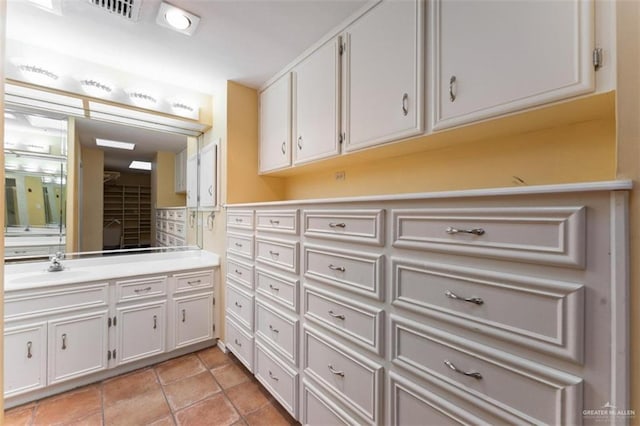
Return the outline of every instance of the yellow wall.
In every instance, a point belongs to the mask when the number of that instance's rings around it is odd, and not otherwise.
[[[69,119],[67,141],[68,146],[67,157],[66,214],[66,253],[79,252],[79,205],[78,201],[79,189],[79,170],[81,150],[78,135],[76,131],[75,118],[71,117]]]
[[[185,206],[185,195],[176,193],[175,190],[175,153],[169,152],[157,152],[153,165],[151,176],[152,196],[152,205],[156,207],[172,207]]]
[[[629,407],[637,412],[632,424],[640,424],[640,311],[637,307],[637,302],[640,295],[640,121],[640,2],[627,1],[629,2],[617,2],[617,71],[618,75],[617,100],[617,178],[634,179],[634,186],[630,198],[630,234],[629,238],[630,252],[630,292],[629,305],[631,317],[631,349],[630,353],[631,365],[631,401]]]
[[[103,150],[81,147],[82,165],[82,223],[80,247],[80,251],[98,251],[103,249],[103,204],[104,200],[103,193],[104,155]]]
[[[45,226],[45,221],[44,197],[42,180],[40,177],[30,176],[25,176],[24,180],[28,218],[28,222],[30,226]]]
[[[615,178],[615,121],[613,116],[607,119],[600,119],[516,135],[487,139],[441,149],[419,152],[351,165],[343,164],[338,167],[286,178],[286,199],[295,199],[411,192],[418,192],[529,185],[608,180]],[[335,175],[339,171],[345,171],[345,180],[336,180]],[[430,135],[420,141],[428,145]]]

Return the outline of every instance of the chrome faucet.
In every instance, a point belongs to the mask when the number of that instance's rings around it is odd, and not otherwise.
[[[56,272],[61,271],[65,268],[64,267],[61,262],[61,261],[63,257],[63,253],[62,252],[58,252],[50,257],[51,263],[48,268],[49,273],[50,272]]]

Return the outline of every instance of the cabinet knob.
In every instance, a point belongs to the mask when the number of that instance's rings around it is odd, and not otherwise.
[[[404,93],[402,99],[402,111],[404,116],[407,116],[408,114],[408,94],[406,93]]]
[[[455,74],[450,77],[449,85],[449,89],[450,101],[453,102],[456,100],[456,94],[455,92],[457,80]]]

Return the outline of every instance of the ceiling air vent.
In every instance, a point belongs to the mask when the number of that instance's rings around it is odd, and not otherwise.
[[[92,4],[99,7],[104,10],[116,15],[120,16],[128,20],[137,21],[139,16],[140,6],[141,0],[87,0]]]

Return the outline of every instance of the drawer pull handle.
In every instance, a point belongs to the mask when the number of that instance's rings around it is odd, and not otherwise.
[[[482,379],[482,377],[481,373],[474,371],[464,371],[457,368],[454,364],[447,360],[444,360],[444,364],[452,370],[458,373],[462,374],[466,376],[472,377],[478,380]]]
[[[234,339],[235,344],[239,346],[240,347],[242,346],[241,342],[236,338],[237,339]]]
[[[236,307],[241,308],[242,308],[242,305],[240,304],[236,301],[235,300],[234,304]]]
[[[334,228],[345,228],[346,226],[346,224],[344,223],[335,223],[331,222],[330,224],[329,222],[329,227]]]
[[[32,343],[33,342],[29,341],[27,343],[27,357],[28,359],[32,358]]]
[[[406,93],[405,92],[402,98],[402,111],[404,116],[407,116],[408,112],[408,105],[407,107],[408,99],[408,94]]]
[[[459,296],[449,290],[448,289],[445,293],[446,296],[451,299],[458,300],[471,303],[478,305],[482,305],[484,302],[482,298],[476,297],[469,297],[467,298]]]
[[[450,101],[453,102],[456,100],[456,90],[455,86],[457,82],[456,76],[454,75],[450,76],[449,89]]]
[[[446,230],[445,230],[447,234],[455,234],[462,233],[475,235],[479,236],[484,234],[485,230],[481,228],[465,229],[460,229],[452,227],[447,227]]]
[[[331,310],[329,310],[328,313],[331,316],[338,319],[343,320],[345,319],[345,316],[341,314],[336,314]]]
[[[193,285],[202,283],[201,282],[201,281],[199,278],[198,280],[188,281],[187,282],[188,285]]]
[[[241,218],[235,218],[235,222],[239,223],[243,222],[243,219]]]
[[[277,287],[276,287],[271,284],[269,284],[269,288],[274,291],[278,291],[281,290]]]
[[[279,378],[277,376],[273,375],[273,374],[270,370],[269,373],[268,371],[269,375],[269,376],[272,380],[279,381]]]
[[[269,329],[273,332],[275,333],[279,333],[279,330],[275,328],[271,325],[269,325]]]
[[[328,366],[328,367],[332,374],[342,377],[346,376],[345,375],[344,371],[339,371],[335,369],[334,368],[330,363]]]
[[[273,225],[278,225],[281,223],[279,222],[281,221],[277,220],[270,219],[270,223]]]
[[[139,289],[134,289],[135,294],[136,293],[147,292],[151,290],[153,288],[151,287],[145,287],[147,288]]]
[[[157,329],[157,317],[155,314],[153,317],[153,328],[154,330]]]
[[[277,252],[270,250],[269,253],[270,255],[275,257],[279,256],[279,252]]]
[[[242,275],[242,271],[241,271],[237,269],[235,269],[235,273],[238,275]]]
[[[62,345],[61,349],[64,350],[68,349],[67,348],[67,336],[66,334],[62,334]]]
[[[184,309],[182,309],[182,321],[183,323],[186,322],[186,310]]]
[[[343,267],[339,266],[334,266],[333,264],[329,264],[331,265],[328,265],[329,269],[333,270],[334,271],[344,272],[347,270]]]
[[[240,243],[236,242],[235,241],[235,245],[236,247],[240,247],[240,248],[244,246]]]

